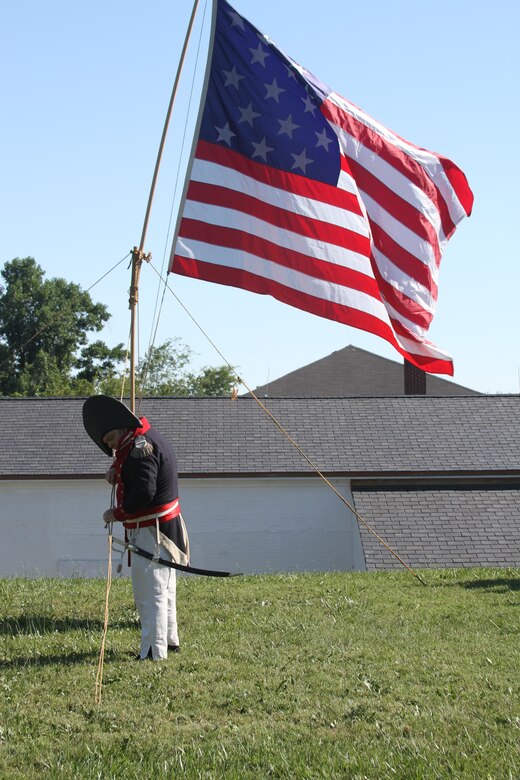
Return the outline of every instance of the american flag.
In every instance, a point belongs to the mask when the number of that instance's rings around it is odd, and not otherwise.
[[[391,343],[406,359],[427,372],[453,374],[452,358],[426,339],[437,299],[439,265],[443,248],[460,220],[471,213],[473,197],[463,173],[449,160],[405,141],[333,91],[282,52],[224,0],[218,0],[210,48],[209,77],[169,268],[171,272],[269,295],[289,305],[376,334]]]

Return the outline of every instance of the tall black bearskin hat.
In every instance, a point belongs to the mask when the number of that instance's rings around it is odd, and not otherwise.
[[[134,415],[126,405],[114,398],[104,395],[90,396],[83,404],[83,421],[86,432],[102,451],[111,457],[112,451],[102,440],[103,435],[111,430],[119,428],[128,428],[135,429],[141,425],[140,419]]]

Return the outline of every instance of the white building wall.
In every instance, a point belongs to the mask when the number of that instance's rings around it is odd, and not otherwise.
[[[250,478],[244,479],[186,479],[180,481],[181,506],[188,529],[194,566],[252,573],[287,571],[365,570],[358,526],[352,514],[324,483],[316,478]],[[107,534],[102,519],[103,512],[110,504],[111,489],[104,480],[71,480],[30,480],[0,481],[0,576],[48,577],[65,576],[106,576],[107,558]],[[336,480],[335,485],[351,504],[352,498],[348,480]],[[114,526],[114,535],[123,538],[123,529],[118,524]],[[121,557],[113,551],[114,567]],[[123,572],[128,573],[125,562]]]
[[[18,480],[0,482],[0,576],[48,577],[65,576],[106,576],[108,551],[107,535],[102,518],[103,511],[109,506],[111,489],[104,480]]]
[[[197,479],[184,481],[180,488],[182,509],[189,531],[193,565],[251,573],[289,571],[363,570],[365,566],[357,522],[348,509],[321,480],[314,478],[257,478],[253,479]],[[352,498],[348,480],[336,480],[335,485],[351,504]]]

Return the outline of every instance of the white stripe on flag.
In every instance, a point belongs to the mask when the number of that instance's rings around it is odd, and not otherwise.
[[[438,347],[429,341],[418,342],[407,338],[399,334],[396,334],[396,339],[405,352],[421,356],[430,357],[437,359],[450,361],[451,357],[448,352],[443,351]]]
[[[415,208],[426,217],[434,229],[439,239],[439,243],[442,247],[447,241],[443,231],[439,213],[436,206],[426,193],[394,167],[388,163],[382,158],[377,156],[345,130],[330,122],[329,123],[340,139],[340,143],[347,157],[352,156],[369,172],[397,195]],[[355,156],[351,153],[355,148]]]
[[[328,95],[328,99],[345,112],[353,116],[384,139],[418,162],[438,188],[448,208],[452,221],[456,224],[465,217],[466,213],[456,194],[451,183],[445,174],[444,169],[437,155],[424,149],[418,147],[408,142],[394,133],[337,93],[333,92]]]
[[[372,251],[382,277],[386,281],[393,287],[415,302],[424,310],[433,315],[435,310],[435,301],[429,289],[396,266],[381,252],[373,246]]]
[[[222,207],[187,199],[183,215],[184,219],[190,219],[217,226],[241,231],[268,241],[273,242],[282,247],[325,262],[354,270],[367,276],[374,278],[369,259],[361,254],[327,242],[309,238],[288,230],[273,225],[252,215]]]
[[[230,268],[246,271],[302,293],[367,313],[388,324],[390,322],[384,303],[365,293],[321,280],[240,250],[230,249],[186,238],[178,238],[176,254],[190,259]]]
[[[225,187],[237,192],[247,194],[273,206],[307,218],[320,220],[352,231],[366,237],[370,235],[369,227],[364,217],[336,206],[282,190],[254,179],[230,167],[195,158],[191,179],[202,183]]]
[[[418,260],[428,267],[436,283],[438,279],[438,268],[434,252],[430,243],[425,239],[423,239],[394,217],[379,204],[364,192],[360,190],[361,195],[365,203],[371,220],[378,225],[394,239],[397,243]]]
[[[427,330],[406,318],[404,315],[396,311],[387,300],[383,298],[384,304],[391,320],[399,322],[404,328],[410,332],[410,336],[424,342],[427,334]]]

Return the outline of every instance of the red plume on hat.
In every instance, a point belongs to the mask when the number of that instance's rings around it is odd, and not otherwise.
[[[107,445],[103,443],[102,438],[108,431],[119,428],[127,428],[134,429],[141,426],[141,420],[133,414],[127,406],[115,398],[104,395],[90,396],[83,404],[83,421],[86,432],[102,451],[111,457],[112,451]]]

